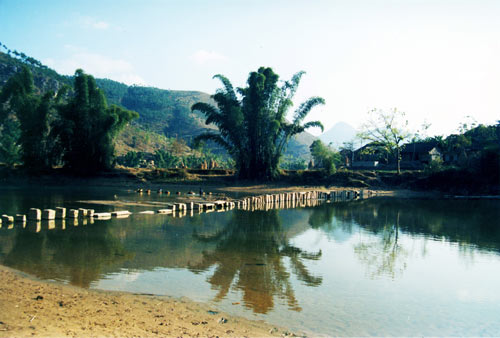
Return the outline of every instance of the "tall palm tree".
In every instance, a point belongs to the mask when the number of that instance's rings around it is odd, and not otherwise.
[[[212,140],[224,147],[234,159],[241,178],[274,179],[278,174],[278,167],[280,159],[291,137],[312,127],[320,127],[323,131],[323,126],[318,120],[301,124],[312,108],[325,102],[321,97],[312,97],[300,105],[295,112],[292,123],[286,120],[287,111],[293,106],[292,100],[300,82],[303,72],[296,73],[290,81],[285,81],[280,87],[278,84],[279,76],[270,68],[261,67],[257,72],[250,72],[246,87],[234,89],[230,81],[222,75],[214,75],[223,83],[223,88],[217,90],[212,99],[216,102],[217,107],[210,104],[199,102],[192,106],[192,111],[198,110],[206,115],[206,124],[214,124],[219,128],[218,132],[207,132],[198,136],[196,140]]]

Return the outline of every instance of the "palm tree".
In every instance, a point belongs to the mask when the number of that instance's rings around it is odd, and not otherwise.
[[[279,174],[278,169],[279,162],[291,137],[302,132],[311,127],[320,127],[323,131],[323,126],[318,120],[302,124],[304,119],[314,106],[325,103],[324,99],[317,97],[312,97],[300,105],[295,112],[292,123],[286,120],[286,113],[293,104],[292,100],[304,72],[297,72],[290,81],[285,81],[282,86],[278,85],[279,76],[270,68],[261,67],[257,72],[250,72],[246,87],[234,89],[230,81],[222,75],[214,75],[223,83],[223,88],[216,91],[212,98],[216,102],[217,107],[207,103],[199,102],[192,106],[192,111],[198,110],[206,115],[206,124],[215,124],[219,129],[218,133],[214,132],[207,132],[198,136],[197,140],[212,140],[225,148],[235,161],[240,177],[245,178],[273,179]]]

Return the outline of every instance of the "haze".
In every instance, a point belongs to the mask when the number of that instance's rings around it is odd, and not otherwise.
[[[224,74],[237,86],[243,86],[249,72],[261,66],[270,66],[285,80],[301,69],[306,72],[296,97],[297,104],[310,96],[323,96],[327,104],[308,115],[309,120],[321,120],[327,129],[341,120],[358,127],[370,108],[396,108],[406,112],[411,126],[415,131],[424,120],[432,124],[428,135],[453,133],[468,114],[479,123],[491,124],[500,118],[500,39],[500,1],[146,1],[28,1],[0,0],[0,41],[13,49],[24,52],[63,74],[73,74],[76,68],[83,68],[87,73],[131,84],[138,84],[177,90],[194,90],[213,93],[220,83],[211,77],[215,74]]]

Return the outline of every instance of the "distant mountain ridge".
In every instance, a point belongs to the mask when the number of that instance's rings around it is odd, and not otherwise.
[[[118,156],[137,147],[133,140],[139,138],[145,140],[156,140],[147,146],[143,146],[139,149],[147,149],[152,152],[165,147],[167,142],[159,141],[168,137],[184,139],[188,144],[198,135],[207,130],[215,130],[215,126],[205,124],[205,116],[198,112],[191,112],[191,106],[197,102],[213,103],[209,94],[197,91],[188,91],[166,90],[151,87],[131,86],[109,79],[96,79],[97,86],[102,89],[109,104],[115,104],[138,112],[140,117],[124,130],[116,139]],[[0,87],[4,85],[9,78],[21,69],[22,65],[27,65],[32,71],[35,85],[41,93],[49,90],[56,91],[63,85],[72,86],[73,77],[62,75],[47,67],[24,62],[7,54],[0,52]],[[309,158],[309,145],[317,138],[308,133],[301,133],[289,142],[287,154],[296,157]]]
[[[331,143],[335,148],[339,148],[344,142],[348,142],[355,138],[356,134],[356,129],[347,123],[345,122],[338,122],[331,128],[319,136],[320,140],[327,144]]]

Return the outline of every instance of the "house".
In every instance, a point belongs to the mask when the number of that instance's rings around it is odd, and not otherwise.
[[[388,158],[389,156],[386,149],[382,144],[375,142],[371,142],[354,151],[354,162],[373,162],[388,163]]]
[[[375,169],[381,167],[380,165],[386,165],[389,161],[387,152],[384,146],[376,142],[372,142],[361,147],[354,151],[354,155],[352,157],[352,163],[350,163],[350,167],[354,169]]]
[[[401,157],[402,161],[407,162],[417,162],[423,164],[428,164],[435,160],[442,159],[442,152],[439,148],[437,142],[433,141],[424,141],[420,142],[414,142],[404,145],[401,150]]]

